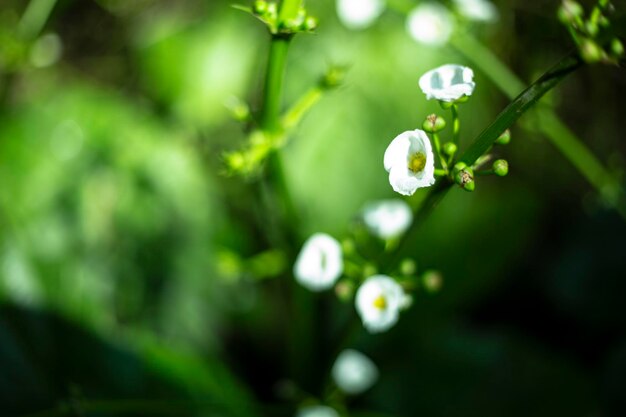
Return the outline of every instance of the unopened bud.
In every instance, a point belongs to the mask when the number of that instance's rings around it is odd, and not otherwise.
[[[432,115],[427,116],[425,120],[422,125],[423,130],[429,133],[436,133],[444,129],[446,125],[445,120],[441,117],[434,114],[430,114]]]
[[[426,291],[430,293],[434,293],[438,292],[441,288],[443,284],[443,278],[442,274],[438,271],[434,270],[428,270],[423,274],[422,279],[422,284]]]
[[[614,56],[617,57],[621,57],[624,53],[624,47],[622,43],[619,39],[616,38],[612,40],[611,45],[611,50]]]
[[[496,143],[496,144],[501,145],[506,145],[510,142],[511,138],[511,134],[509,129],[507,129],[497,138]]]
[[[304,21],[302,28],[303,30],[307,31],[311,31],[315,30],[318,26],[319,23],[317,18],[316,18],[312,16],[308,16]]]
[[[416,273],[417,267],[416,263],[413,259],[407,258],[401,262],[400,267],[400,271],[402,275],[406,276],[410,276]]]
[[[494,161],[494,162],[492,167],[495,174],[501,177],[506,176],[508,173],[509,168],[508,163],[505,159],[501,159]]]
[[[584,12],[582,6],[578,3],[574,1],[570,0],[564,0],[558,10],[558,18],[562,23],[567,24],[574,22],[578,18],[582,17]]]
[[[266,1],[262,0],[258,0],[254,2],[253,7],[253,12],[258,15],[262,15],[266,13],[268,9],[268,4]]]
[[[451,156],[455,154],[457,152],[458,148],[456,144],[452,142],[448,142],[443,145],[443,151],[446,155]]]
[[[355,286],[353,282],[348,280],[339,281],[335,287],[335,292],[338,298],[342,301],[346,302],[350,301],[353,297],[355,290]]]
[[[581,55],[584,60],[588,63],[592,63],[600,61],[602,58],[603,52],[601,48],[592,40],[587,39],[582,42],[581,48]]]

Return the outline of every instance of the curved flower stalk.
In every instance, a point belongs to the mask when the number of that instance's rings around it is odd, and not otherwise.
[[[406,27],[409,33],[414,40],[425,45],[438,46],[445,44],[452,34],[455,25],[454,18],[447,8],[438,3],[430,2],[423,2],[414,8],[408,15],[406,23]]]
[[[407,203],[399,199],[392,199],[390,200],[382,200],[370,203],[365,207],[363,214],[363,219],[366,226],[371,233],[382,239],[391,239],[397,237],[406,231],[412,220],[413,215],[411,209]]]
[[[487,0],[454,0],[453,3],[456,8],[462,16],[470,20],[482,22],[493,22],[498,20],[499,14],[497,9],[494,4]]]
[[[375,22],[385,9],[385,0],[337,0],[337,14],[341,22],[349,29],[363,29],[368,27]]]
[[[390,277],[385,275],[375,275],[368,278],[357,290],[355,302],[357,311],[360,316],[364,326],[370,333],[378,333],[386,331],[390,328],[398,321],[400,309],[405,305],[406,301],[405,293],[402,287],[394,280]]]
[[[374,385],[378,379],[379,375],[378,369],[372,360],[362,353],[353,349],[346,349],[340,353],[335,362],[331,371],[333,379],[338,387],[347,394],[356,395],[363,393]]]
[[[311,291],[320,291],[328,289],[332,287],[343,272],[343,256],[341,247],[338,241],[329,235],[321,233],[317,233],[310,237],[303,246],[296,260],[294,267],[294,276],[299,283]]]
[[[432,186],[435,182],[434,171],[434,157],[430,141],[424,131],[417,129],[417,130],[404,132],[394,138],[387,148],[384,155],[384,168],[389,174],[389,181],[393,189],[397,192],[403,195],[412,195],[419,188]]]
[[[471,68],[459,65],[451,64],[447,64],[429,71],[419,78],[419,86],[428,99],[434,99],[446,102],[454,102],[466,96],[471,96],[475,88],[475,83],[473,79],[474,74]]]

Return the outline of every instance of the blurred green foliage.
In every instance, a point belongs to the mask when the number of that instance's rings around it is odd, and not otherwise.
[[[17,35],[25,1],[4,0],[0,8],[0,296],[4,305],[0,319],[0,398],[10,412],[23,413],[56,408],[59,402],[131,399],[180,401],[185,411],[172,410],[170,415],[292,415],[294,405],[275,388],[289,378],[313,395],[320,395],[345,322],[355,314],[352,304],[339,304],[331,294],[313,295],[297,288],[295,300],[289,301],[291,259],[270,244],[277,220],[265,211],[257,182],[225,177],[223,153],[241,147],[247,130],[231,119],[225,103],[236,95],[258,110],[268,39],[264,25],[224,1],[104,0],[59,0],[39,34],[31,39]],[[621,415],[626,367],[624,288],[626,229],[622,220],[603,206],[589,185],[538,133],[535,118],[527,117],[512,130],[512,143],[502,150],[511,164],[508,177],[479,179],[475,193],[450,192],[405,252],[416,259],[421,271],[434,267],[444,274],[444,286],[437,295],[420,294],[395,329],[377,338],[358,331],[351,343],[371,354],[383,376],[369,393],[352,401],[356,416],[376,409],[385,415],[482,416]],[[394,196],[381,163],[384,150],[396,133],[419,127],[425,115],[441,110],[417,89],[420,74],[447,62],[468,64],[457,51],[418,45],[407,36],[402,15],[389,11],[370,29],[350,32],[337,21],[334,0],[309,1],[308,8],[322,22],[316,35],[299,35],[290,47],[284,103],[291,104],[312,87],[332,64],[348,67],[344,85],[326,94],[297,127],[283,154],[287,179],[301,219],[299,239],[319,231],[344,236],[366,202]],[[576,74],[545,100],[618,177],[623,173],[623,114],[626,80],[620,67],[589,67]],[[529,82],[570,49],[569,38],[555,17],[557,1],[497,2],[501,21],[475,33],[523,79]],[[483,73],[476,71],[477,92],[461,110],[462,146],[466,146],[509,101]],[[128,415],[121,411],[86,411],[84,415]],[[290,316],[294,302],[302,315]]]

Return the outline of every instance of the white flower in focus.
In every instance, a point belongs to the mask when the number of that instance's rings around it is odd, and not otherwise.
[[[340,417],[337,411],[327,406],[319,405],[315,405],[313,406],[307,406],[302,408],[297,412],[296,417]]]
[[[399,315],[399,311],[403,305],[405,293],[400,285],[390,277],[383,275],[376,275],[367,279],[359,288],[356,294],[356,308],[362,320],[364,326],[370,333],[377,333],[385,331],[392,327],[397,322]]]
[[[332,375],[335,382],[339,388],[347,394],[356,395],[361,393],[372,387],[378,378],[378,370],[374,362],[362,353],[352,349],[346,349],[340,353],[335,362],[332,369]]]
[[[473,93],[475,86],[473,79],[473,72],[471,68],[459,65],[452,64],[448,64],[439,67],[427,72],[419,79],[419,86],[428,99],[436,99],[441,101],[450,102],[457,100],[464,96],[469,96]]]
[[[431,186],[435,183],[434,170],[434,156],[430,142],[428,137],[424,131],[417,129],[417,130],[404,132],[394,138],[387,148],[384,155],[384,166],[389,175],[389,181],[394,191],[404,195],[411,195],[419,188]]]
[[[343,266],[342,251],[339,242],[329,235],[321,233],[317,233],[310,237],[303,246],[296,260],[294,267],[294,276],[299,283],[311,291],[320,291],[332,287],[343,271]]]
[[[383,200],[371,203],[366,206],[364,210],[363,217],[365,224],[370,232],[382,239],[389,239],[400,235],[405,232],[412,220],[412,212],[407,203],[399,199]]]
[[[448,9],[440,4],[431,2],[425,2],[420,4],[409,13],[406,24],[409,33],[413,39],[420,43],[436,46],[441,45],[446,43],[452,34],[454,23],[452,14],[448,10]]]
[[[337,11],[340,21],[347,27],[351,29],[362,29],[371,25],[380,15],[383,11],[385,6],[385,0],[337,0]]]
[[[492,22],[498,20],[498,12],[495,6],[489,0],[454,0],[455,5],[456,7],[462,15],[471,20],[487,22]]]

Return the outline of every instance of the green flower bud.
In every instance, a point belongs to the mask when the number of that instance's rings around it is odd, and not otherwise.
[[[417,267],[416,263],[413,259],[407,258],[401,262],[400,267],[400,271],[402,275],[409,276],[414,275],[417,269]]]
[[[624,53],[624,47],[622,43],[619,39],[615,38],[611,41],[611,50],[614,56],[619,57],[620,57],[625,54]]]
[[[377,274],[378,270],[377,269],[374,265],[370,263],[366,263],[363,267],[363,277],[366,278]]]
[[[349,302],[353,298],[355,290],[355,286],[353,282],[349,280],[344,279],[344,280],[339,281],[335,287],[335,292],[337,296],[341,301],[345,302]]]
[[[266,13],[270,19],[274,19],[275,20],[277,18],[278,12],[277,4],[273,2],[269,2],[271,3],[267,3],[267,8]]]
[[[312,16],[308,16],[304,21],[303,26],[302,24],[302,29],[306,31],[312,31],[316,29],[317,28],[319,23],[317,18],[316,18]]]
[[[254,2],[253,7],[253,12],[258,15],[262,15],[266,13],[268,9],[268,4],[266,1],[262,0],[258,0]]]
[[[444,129],[446,125],[445,120],[441,117],[434,114],[430,114],[432,115],[427,116],[425,120],[422,125],[423,130],[429,133],[436,133]]]
[[[506,176],[508,173],[509,166],[507,161],[503,159],[500,159],[493,162],[492,168],[495,174],[501,177]]]
[[[454,155],[457,151],[458,149],[456,144],[452,142],[448,142],[443,145],[443,151],[446,155],[450,156]]]
[[[329,68],[320,81],[320,86],[327,89],[334,88],[338,86],[342,83],[345,76],[345,70],[343,67],[336,66]]]
[[[602,49],[593,41],[589,39],[583,41],[581,48],[581,57],[588,63],[592,63],[600,61],[602,59],[603,53]]]
[[[458,171],[465,169],[468,166],[463,162],[457,162],[454,167],[455,174]]]
[[[562,23],[567,24],[574,22],[578,18],[582,17],[584,12],[582,6],[578,3],[574,1],[570,0],[564,0],[558,10],[557,14],[559,19]]]
[[[475,188],[474,175],[473,171],[471,167],[467,167],[460,169],[456,169],[458,163],[455,167],[455,182],[462,188],[467,191],[473,191]]]
[[[588,21],[585,24],[585,28],[587,32],[592,38],[596,37],[599,31],[599,28],[596,22]]]
[[[443,283],[443,278],[442,274],[438,271],[432,270],[427,270],[422,276],[422,284],[425,290],[430,293],[434,293],[438,292],[441,288]]]
[[[511,134],[509,129],[506,129],[498,138],[496,141],[496,144],[501,145],[506,145],[510,142],[511,138]]]

